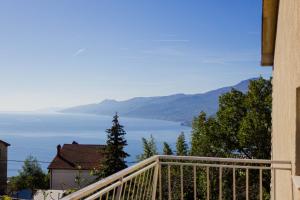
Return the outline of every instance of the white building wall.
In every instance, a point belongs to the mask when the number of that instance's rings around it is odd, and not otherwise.
[[[300,163],[300,152],[297,152],[300,146],[300,137],[299,123],[300,112],[297,109],[297,105],[299,101],[297,98],[297,90],[300,86],[300,0],[281,0],[279,4],[279,10],[276,42],[274,68],[273,77],[273,99],[272,122],[272,159],[277,160],[285,160],[292,161],[293,167],[292,173],[278,170],[272,178],[276,185],[273,188],[273,199],[280,200],[289,200],[293,199],[292,182],[291,176],[299,175]]]
[[[65,190],[74,188],[78,188],[80,186],[75,182],[76,176],[80,175],[79,174],[79,170],[63,170],[55,169],[50,171],[51,174],[50,181],[51,186],[50,184],[51,189],[56,190]],[[82,181],[81,182],[80,187],[83,187],[88,185],[94,181],[95,181],[96,177],[91,175],[90,172],[90,170],[80,170],[81,175],[80,176]]]

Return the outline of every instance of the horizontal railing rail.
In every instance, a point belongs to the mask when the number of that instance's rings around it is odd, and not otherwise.
[[[217,162],[226,162],[243,163],[262,164],[282,164],[291,165],[291,161],[275,160],[257,159],[250,159],[232,158],[227,158],[211,157],[207,157],[189,156],[184,156],[166,155],[158,155],[158,156],[161,162],[162,159],[169,160],[175,160],[194,161],[198,161]]]
[[[159,199],[170,199],[168,200],[177,199],[220,199],[235,199],[259,199],[261,200],[267,198],[266,196],[270,195],[271,187],[273,192],[277,189],[274,181],[270,185],[271,173],[274,178],[277,170],[282,170],[291,174],[291,170],[292,166],[290,161],[281,161],[254,159],[219,158],[211,157],[178,156],[168,156],[164,155],[159,157],[160,172],[159,175]],[[274,199],[276,199],[275,195],[273,194]]]
[[[129,199],[144,200],[166,199],[170,200],[177,199],[183,200],[184,199],[232,199],[234,200],[243,198],[247,200],[252,199],[263,199],[267,198],[271,191],[276,191],[276,186],[273,180],[271,184],[271,174],[274,180],[277,169],[291,174],[291,170],[292,166],[290,161],[281,161],[254,159],[221,158],[209,157],[181,156],[157,155],[145,160],[106,178],[88,186],[63,198],[63,200],[72,200],[83,199],[92,200],[96,199],[115,200],[125,200]],[[274,195],[272,199],[276,199]]]

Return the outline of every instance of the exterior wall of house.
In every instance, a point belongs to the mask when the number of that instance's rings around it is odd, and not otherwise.
[[[297,98],[297,88],[300,87],[300,0],[285,0],[280,1],[278,19],[274,66],[273,75],[273,96],[272,129],[272,159],[277,160],[290,160],[293,164],[292,176],[296,175],[300,175],[300,129],[300,93]],[[275,188],[273,188],[273,199],[293,199],[292,182],[290,172],[277,171],[272,178],[275,183]],[[299,110],[297,111],[297,106]]]
[[[6,192],[7,184],[7,162],[4,161],[7,161],[7,146],[5,144],[1,143],[0,144],[0,175],[0,194],[4,194]]]
[[[65,190],[73,188],[78,188],[78,184],[75,181],[76,177],[79,175],[79,171],[77,170],[67,170],[54,169],[50,170],[51,177],[50,178],[50,189],[57,190]],[[96,179],[96,177],[90,175],[90,170],[80,170],[80,176],[82,181],[81,182],[80,187],[83,187],[88,185]]]

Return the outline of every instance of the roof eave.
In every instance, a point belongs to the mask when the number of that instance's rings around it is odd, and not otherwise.
[[[261,46],[262,44],[261,51],[261,65],[264,66],[272,66],[274,63],[275,44],[276,42],[277,22],[278,15],[279,1],[280,0],[263,0],[263,4],[262,25],[262,41]]]
[[[0,143],[4,144],[6,147],[10,146],[10,144],[2,140],[0,140]]]

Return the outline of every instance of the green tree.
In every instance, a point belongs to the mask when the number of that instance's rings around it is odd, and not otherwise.
[[[191,154],[197,156],[237,157],[245,158],[270,159],[271,151],[271,131],[272,89],[271,80],[267,80],[260,78],[255,80],[250,81],[248,89],[246,93],[232,89],[231,91],[220,96],[219,101],[219,109],[215,116],[209,117],[203,112],[193,120]],[[223,172],[224,180],[223,190],[225,199],[231,199],[232,195],[231,188],[232,182],[231,178],[232,172],[229,170]],[[217,173],[211,173],[211,190],[213,195],[218,193],[217,184]],[[263,182],[264,190],[267,194],[270,190],[270,174],[265,171]],[[240,176],[237,180],[237,190],[245,187],[245,174],[240,172]],[[256,189],[260,186],[254,183],[259,183],[257,172],[253,171],[250,178],[253,182],[251,187]],[[239,198],[244,198],[243,193],[239,193]],[[199,181],[204,182],[203,178],[199,177]],[[218,197],[211,196],[213,200]],[[200,198],[205,195],[199,194]]]
[[[186,142],[184,133],[183,132],[178,136],[176,144],[176,152],[178,156],[184,156],[188,155],[188,146]]]
[[[198,156],[210,156],[229,157],[236,156],[261,159],[270,159],[271,143],[271,116],[272,88],[271,81],[260,78],[259,79],[250,81],[248,92],[244,93],[233,89],[231,91],[220,96],[219,101],[219,109],[214,117],[207,118],[205,113],[201,112],[199,116],[194,119],[192,131],[192,141],[191,154]]]
[[[249,157],[253,158],[266,159],[271,159],[271,131],[272,125],[271,121],[272,103],[272,88],[271,81],[260,78],[256,81],[252,81],[249,86],[249,90],[246,96],[244,105],[247,109],[247,111],[241,122],[239,131],[238,132],[238,138],[241,146]]]
[[[113,174],[127,167],[126,163],[125,158],[129,156],[124,150],[124,148],[127,144],[125,137],[124,137],[126,133],[122,126],[119,122],[119,117],[117,113],[116,113],[113,118],[112,122],[112,126],[111,128],[106,130],[107,134],[107,140],[106,144],[107,144],[105,151],[105,156],[106,154],[104,161],[101,163],[99,172],[96,172],[96,174],[99,178],[103,178]]]
[[[143,153],[141,155],[137,156],[137,158],[140,162],[141,161],[150,157],[154,155],[157,155],[158,154],[155,140],[153,136],[151,135],[149,139],[143,138],[142,137],[143,149]]]
[[[247,111],[245,106],[245,102],[246,94],[243,93],[234,89],[231,90],[231,91],[219,97],[219,109],[216,115],[216,119],[219,125],[219,133],[221,137],[218,139],[222,141],[222,147],[226,155],[224,156],[230,156],[233,151],[238,151],[246,156],[248,156],[241,145],[238,136],[239,131],[241,122]]]
[[[195,118],[192,125],[191,147],[191,155],[196,156],[202,156],[219,157],[223,157],[226,155],[225,154],[220,134],[219,135],[220,129],[219,125],[214,117],[211,117],[207,118],[206,113],[202,112],[201,112],[199,116],[200,117]]]
[[[171,148],[167,142],[164,142],[163,145],[163,154],[166,155],[173,155],[173,152]]]
[[[21,170],[20,170],[18,175],[11,178],[10,182],[9,183],[9,188],[14,191],[18,191],[24,189],[29,189],[34,193],[39,189],[49,189],[49,176],[45,173],[43,171],[39,163],[38,163],[37,159],[32,156],[28,156],[25,160]]]

